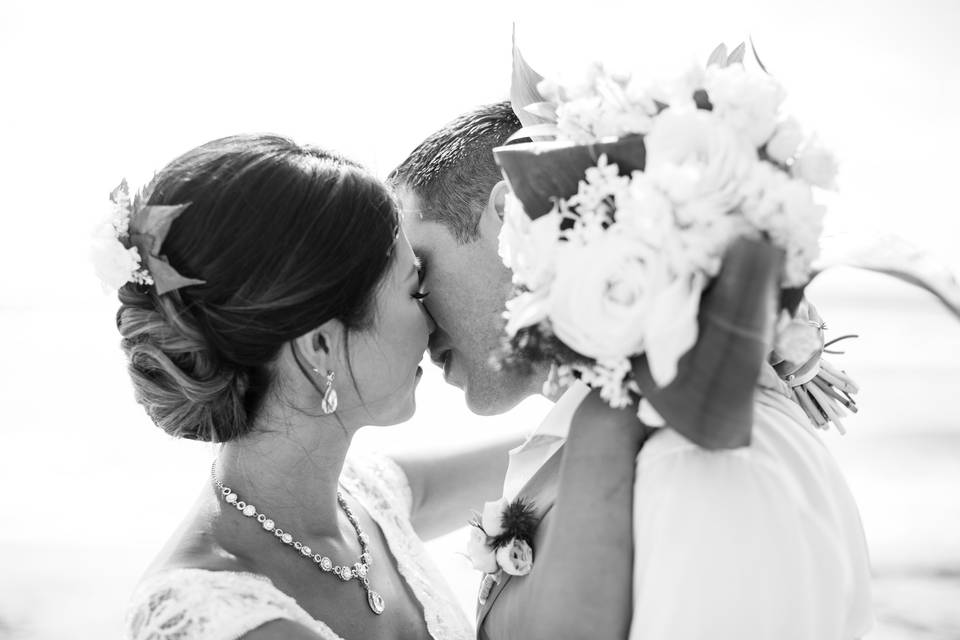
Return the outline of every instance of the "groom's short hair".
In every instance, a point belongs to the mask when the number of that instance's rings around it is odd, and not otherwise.
[[[492,149],[505,143],[508,137],[522,127],[509,101],[482,106],[462,115],[428,137],[397,167],[388,175],[388,181],[392,186],[410,189],[420,201],[422,219],[444,224],[462,244],[477,239],[480,216],[488,201],[490,190],[502,177],[493,157]]]

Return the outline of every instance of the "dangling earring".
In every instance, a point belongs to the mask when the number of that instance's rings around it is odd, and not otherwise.
[[[333,386],[335,375],[334,371],[328,370],[325,377],[326,383],[321,404],[321,409],[324,414],[328,415],[336,411],[338,404],[338,398],[337,393]],[[321,376],[319,369],[313,368],[314,373]]]

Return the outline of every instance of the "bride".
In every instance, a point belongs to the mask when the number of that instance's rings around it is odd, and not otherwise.
[[[127,636],[134,639],[393,638],[472,638],[474,633],[414,531],[427,530],[500,492],[509,441],[443,459],[397,461],[374,455],[361,458],[346,455],[353,435],[362,425],[395,425],[413,416],[420,363],[433,323],[424,308],[417,261],[400,227],[397,206],[387,188],[351,160],[279,137],[262,135],[218,139],[186,153],[157,174],[142,202],[116,191],[113,200],[131,216],[113,224],[137,268],[120,288],[117,322],[137,398],[157,425],[172,436],[222,444],[197,499],[136,590],[128,617]],[[634,459],[643,439],[635,415],[611,410],[592,393],[576,413],[562,472],[558,501],[578,506],[557,511],[555,529],[565,533],[537,553],[545,576],[565,575],[570,558],[587,544],[600,549],[630,548],[630,488]],[[583,592],[604,593],[614,619],[629,619],[630,562],[571,578],[564,593],[574,600]],[[531,603],[527,617],[566,611],[564,602]],[[587,429],[604,437],[573,437]],[[578,526],[603,519],[605,526]],[[594,473],[603,459],[604,474]]]

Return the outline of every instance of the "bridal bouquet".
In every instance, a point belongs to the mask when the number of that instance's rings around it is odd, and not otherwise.
[[[818,202],[818,191],[834,188],[837,164],[832,154],[783,110],[785,91],[770,74],[743,65],[743,45],[728,56],[724,47],[717,48],[707,66],[654,85],[636,77],[609,73],[596,64],[578,81],[562,83],[537,78],[521,59],[514,72],[514,104],[525,102],[526,124],[513,138],[528,137],[536,141],[499,147],[494,154],[510,186],[500,240],[500,257],[514,272],[515,295],[507,303],[505,362],[552,359],[559,379],[577,377],[596,387],[613,407],[629,406],[649,373],[654,388],[665,388],[677,378],[680,361],[702,338],[701,302],[724,268],[737,270],[741,290],[775,289],[781,309],[769,309],[770,321],[754,323],[757,335],[768,342],[774,317],[781,359],[800,364],[823,348],[821,325],[794,316],[818,254],[825,207]],[[531,98],[516,99],[525,89]]]

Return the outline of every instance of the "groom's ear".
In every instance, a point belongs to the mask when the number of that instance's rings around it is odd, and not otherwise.
[[[498,242],[498,238],[503,221],[506,195],[509,187],[505,181],[501,180],[494,185],[491,190],[489,195],[487,204],[481,214],[478,227],[481,237],[489,241],[494,243]]]
[[[500,235],[500,229],[503,225],[503,210],[507,200],[507,190],[509,189],[506,180],[501,180],[490,189],[490,196],[487,200],[487,204],[480,215],[480,223],[478,226],[480,233],[480,237],[485,239],[490,242],[496,243]]]
[[[502,222],[504,217],[505,200],[509,187],[505,180],[499,180],[491,190],[488,201],[487,209],[496,215],[498,219]]]

